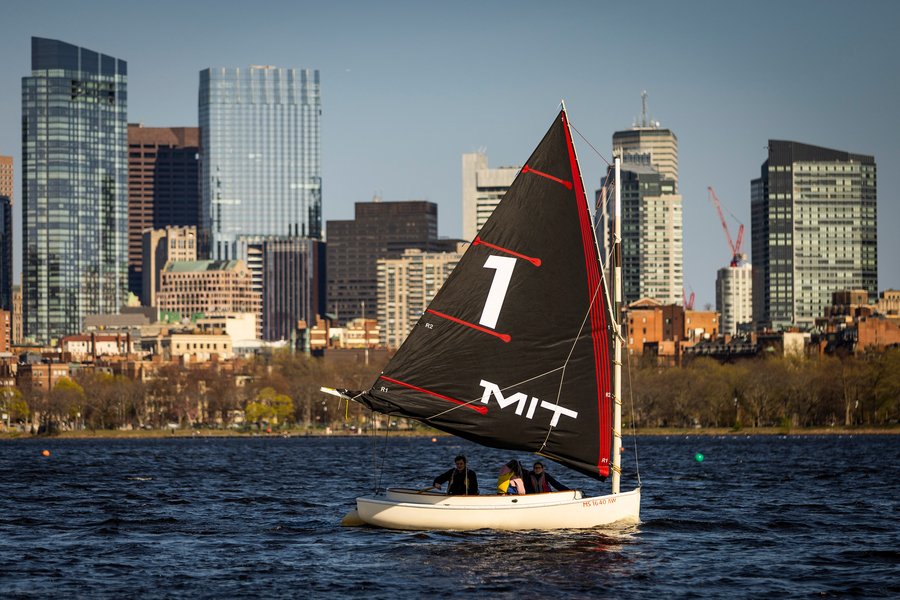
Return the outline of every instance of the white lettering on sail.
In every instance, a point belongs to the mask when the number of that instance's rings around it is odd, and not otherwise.
[[[507,398],[503,394],[498,385],[485,380],[481,380],[480,384],[484,389],[481,402],[488,405],[492,395],[497,401],[501,409],[505,408],[513,403],[517,404],[516,411],[516,415],[522,415],[528,396],[527,394],[519,392]],[[577,419],[578,412],[566,408],[546,401],[539,401],[537,397],[532,397],[528,410],[525,416],[529,419],[533,419],[535,411],[538,406],[549,410],[554,413],[550,423],[551,427],[557,427],[561,415]]]
[[[542,400],[541,407],[553,411],[554,415],[551,421],[551,426],[556,426],[559,420],[560,414],[562,414],[572,418],[577,418],[577,412]]]
[[[519,393],[505,399],[498,385],[482,380],[480,385],[485,388],[481,402],[488,405],[491,394],[496,398],[501,409],[505,408],[511,404],[518,402],[516,414],[521,415],[527,398],[527,394]]]
[[[495,269],[495,273],[480,320],[479,324],[492,329],[495,328],[508,288],[516,261],[515,258],[492,255],[486,259],[484,268]]]

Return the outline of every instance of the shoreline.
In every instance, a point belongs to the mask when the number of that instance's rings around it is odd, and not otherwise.
[[[29,440],[147,439],[226,438],[303,438],[307,437],[354,438],[371,438],[373,433],[352,434],[340,432],[328,434],[321,430],[306,431],[301,429],[267,432],[258,432],[231,430],[194,429],[179,429],[175,430],[91,430],[54,432],[50,435],[39,435],[21,432],[0,432],[0,441]],[[847,426],[799,428],[770,427],[733,429],[729,428],[656,428],[633,431],[625,430],[622,437],[643,436],[748,436],[762,435],[791,436],[828,435],[900,435],[900,425],[876,426]],[[387,437],[453,437],[443,432],[423,430],[407,431],[390,431]],[[378,437],[385,437],[385,431],[378,431]]]

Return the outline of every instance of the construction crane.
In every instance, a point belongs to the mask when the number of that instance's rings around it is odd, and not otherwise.
[[[719,202],[712,188],[708,187],[710,191],[723,227],[732,255],[730,266],[734,267],[738,266],[743,258],[742,248],[744,225],[740,223],[737,239],[737,244],[733,243],[728,227]]]
[[[682,288],[683,304],[683,308],[686,310],[693,310],[695,296],[694,292],[688,281],[685,278],[685,281],[688,285],[691,291],[689,301],[686,296],[684,287]]]

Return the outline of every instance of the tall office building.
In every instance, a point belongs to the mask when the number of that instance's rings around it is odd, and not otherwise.
[[[325,243],[315,239],[289,236],[238,236],[239,253],[247,256],[247,266],[252,273],[253,290],[261,294],[262,328],[262,339],[271,341],[291,340],[301,320],[306,322],[310,327],[316,323],[316,315],[325,312],[324,298],[321,290],[322,274],[322,255],[325,251]]]
[[[145,127],[141,124],[128,124],[128,164],[129,172],[128,193],[129,213],[128,220],[129,242],[129,290],[139,297],[144,298],[142,266],[142,251],[144,230],[149,229],[161,230],[170,227],[192,227],[199,230],[201,217],[199,181],[199,129],[195,127]]]
[[[202,153],[202,226],[208,232],[210,257],[216,260],[246,259],[238,254],[238,237],[242,235],[285,236],[321,238],[321,168],[320,127],[321,111],[319,71],[253,66],[248,68],[210,68],[200,72],[199,119]]]
[[[492,169],[488,169],[488,158],[484,153],[462,154],[463,210],[463,239],[469,241],[473,240],[513,182],[521,167],[504,167]]]
[[[438,239],[437,234],[437,205],[431,202],[421,201],[386,202],[355,203],[355,220],[327,221],[327,308],[342,324],[361,317],[377,319],[377,260],[381,258],[398,258],[409,247],[428,252],[455,250],[458,240]]]
[[[8,196],[12,202],[14,198],[14,172],[13,157],[5,156],[0,156],[0,195]]]
[[[876,168],[874,157],[833,150],[790,141],[768,140],[768,159],[761,165],[761,177],[751,181],[751,245],[753,269],[753,319],[757,327],[777,329],[789,325],[811,326],[830,304],[832,292],[853,289],[865,289],[873,301],[877,294],[877,201]]]
[[[22,79],[23,184],[22,189],[23,300],[24,336],[44,343],[79,331],[85,314],[115,314],[127,296],[127,64],[121,60],[56,40],[32,38],[32,74]]]
[[[613,155],[621,157],[623,165],[636,164],[650,165],[655,166],[664,177],[674,181],[674,192],[678,192],[678,157],[677,138],[671,130],[659,127],[659,122],[655,121],[647,114],[646,105],[647,91],[642,93],[642,116],[634,121],[632,129],[628,130],[618,131],[613,134]]]
[[[458,242],[455,252],[427,253],[417,249],[407,249],[401,257],[389,259],[381,259],[377,260],[378,326],[382,340],[393,349],[399,348],[461,258],[466,246],[464,242]]]
[[[730,266],[718,269],[715,289],[716,297],[716,310],[721,316],[720,329],[721,333],[735,335],[740,325],[746,325],[752,323],[752,267],[750,263],[744,262],[737,266]]]
[[[681,303],[683,296],[683,261],[682,196],[675,194],[675,181],[662,175],[656,167],[631,162],[621,168],[622,244],[622,274],[624,303],[631,303],[646,297],[665,304]],[[601,203],[595,215],[600,246],[604,263],[609,259],[609,230],[613,207],[610,202]],[[607,178],[607,182],[597,193],[597,198],[608,198],[614,177],[612,171]]]
[[[9,196],[0,193],[0,310],[12,312],[13,272],[13,229],[12,202]]]

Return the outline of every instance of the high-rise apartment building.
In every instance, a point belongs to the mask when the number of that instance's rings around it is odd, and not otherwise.
[[[22,78],[22,172],[23,322],[25,336],[44,343],[79,331],[85,314],[115,314],[127,296],[127,64],[121,60],[56,40],[32,38],[32,75]]]
[[[0,156],[0,195],[7,196],[12,200],[14,199],[14,170],[13,157],[5,156]]]
[[[321,238],[321,159],[320,128],[321,110],[319,72],[315,71],[258,66],[246,68],[210,68],[200,72],[199,119],[202,153],[202,172],[201,179],[203,228],[208,232],[210,257],[216,260],[245,259],[238,252],[238,237],[242,235],[287,236]]]
[[[414,248],[429,252],[455,250],[458,240],[438,239],[437,205],[431,202],[421,201],[386,202],[355,203],[355,220],[327,221],[327,308],[342,324],[361,317],[377,319],[377,260],[381,258],[398,258],[406,249]]]
[[[198,229],[201,223],[201,214],[199,180],[199,129],[195,127],[145,127],[141,124],[128,124],[128,224],[129,290],[139,297],[144,298],[142,266],[143,235],[147,228],[159,230],[169,227],[191,227]]]
[[[752,267],[750,263],[744,262],[736,266],[730,266],[718,269],[715,289],[716,297],[716,310],[721,316],[721,333],[735,335],[738,330],[738,326],[752,323]]]
[[[761,176],[751,182],[751,247],[754,278],[753,285],[753,320],[758,328],[778,328],[789,325],[812,325],[830,303],[833,291],[864,288],[873,301],[877,295],[877,183],[874,157],[833,150],[790,141],[769,140],[767,160],[761,165]]]
[[[624,303],[631,303],[644,298],[649,298],[665,304],[681,303],[683,296],[683,260],[682,197],[675,193],[675,181],[661,175],[656,167],[630,163],[621,167],[622,247],[622,278]],[[600,243],[603,261],[608,259],[612,207],[610,201],[601,204],[594,217],[600,222],[599,230],[604,232]],[[607,198],[614,173],[607,177],[607,184],[597,192],[598,198]]]
[[[197,227],[178,227],[168,226],[163,229],[144,229],[142,237],[142,291],[141,304],[146,307],[152,307],[157,306],[157,294],[161,288],[161,273],[169,261],[177,262],[196,261],[198,257],[197,249],[198,245]]]
[[[383,341],[389,346],[395,349],[401,345],[455,267],[465,250],[466,244],[458,241],[455,252],[423,252],[417,249],[407,249],[401,257],[389,259],[381,259],[377,260],[378,325]]]
[[[492,169],[488,169],[488,158],[484,153],[462,154],[463,212],[463,239],[469,241],[473,240],[513,182],[521,167],[503,167]]]

